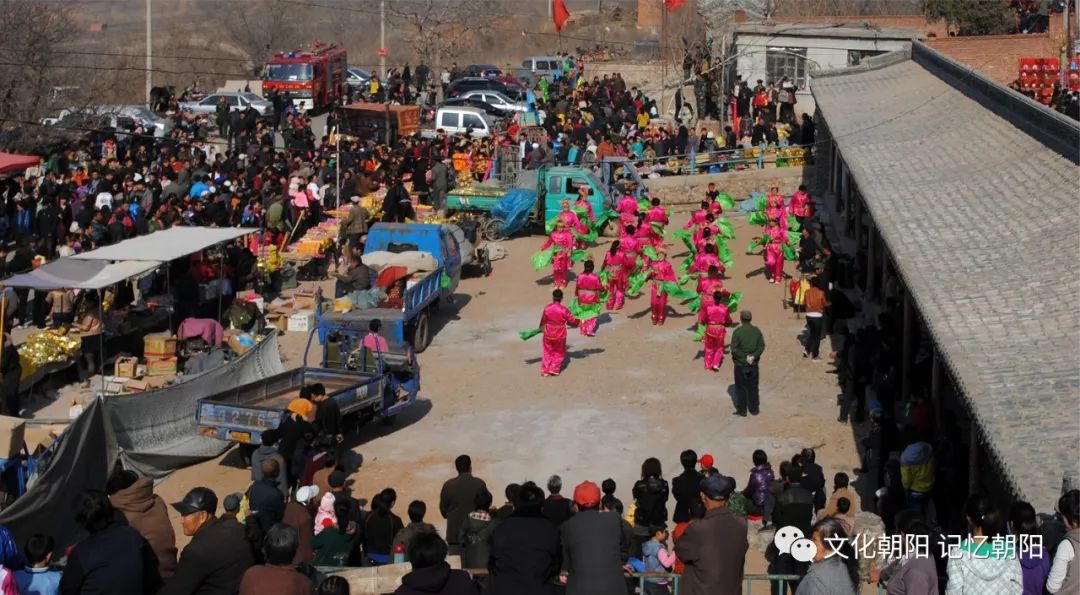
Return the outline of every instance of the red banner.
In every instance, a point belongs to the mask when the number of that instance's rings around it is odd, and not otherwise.
[[[556,31],[560,32],[563,26],[570,16],[570,14],[565,5],[564,0],[552,0],[552,8],[553,20]]]
[[[663,0],[667,11],[670,12],[675,10],[681,6],[686,3],[687,0]]]

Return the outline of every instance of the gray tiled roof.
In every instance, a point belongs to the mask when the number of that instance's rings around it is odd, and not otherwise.
[[[850,73],[815,77],[810,83],[817,105],[917,305],[1014,492],[1041,510],[1050,510],[1060,494],[1063,473],[1075,473],[1080,465],[1080,174],[1077,165],[1017,127],[982,103],[960,92],[954,85],[970,82],[958,79],[947,82],[911,59]],[[1060,123],[1066,133],[1072,134],[1072,124]]]

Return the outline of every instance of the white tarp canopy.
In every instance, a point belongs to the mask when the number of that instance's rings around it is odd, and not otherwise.
[[[152,270],[161,265],[157,262],[137,261],[124,261],[113,263],[101,261],[88,261],[65,257],[43,265],[31,272],[16,275],[0,281],[4,286],[32,288],[44,290],[62,288],[93,290],[100,289]]]
[[[112,261],[136,260],[143,261],[168,262],[199,251],[217,244],[260,231],[254,228],[173,227],[168,229],[122,241],[116,244],[75,255],[71,258],[85,260]]]

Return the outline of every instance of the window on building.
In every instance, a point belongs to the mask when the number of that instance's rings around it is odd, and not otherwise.
[[[883,51],[871,50],[848,50],[847,55],[847,66],[859,66],[863,60],[867,58],[883,54]]]
[[[766,54],[766,72],[768,81],[772,81],[778,85],[782,78],[786,77],[795,83],[798,89],[806,89],[808,68],[806,48],[782,47],[768,47]]]

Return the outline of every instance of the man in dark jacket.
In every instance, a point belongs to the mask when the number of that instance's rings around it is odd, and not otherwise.
[[[558,575],[561,562],[560,531],[549,521],[542,516],[541,510],[544,497],[542,490],[534,484],[528,483],[518,489],[513,502],[513,512],[494,529],[491,539],[490,580],[490,592],[494,595],[552,595],[555,591],[553,580]]]
[[[814,510],[819,511],[824,508],[826,503],[825,478],[822,467],[815,462],[816,458],[815,451],[811,448],[804,448],[801,453],[801,464],[803,471],[803,476],[800,483],[803,487],[812,492],[814,504]]]
[[[701,473],[697,471],[696,467],[698,459],[696,452],[692,450],[684,450],[679,457],[684,470],[683,473],[672,480],[672,494],[675,499],[675,505],[671,521],[677,523],[685,522],[690,520],[689,508],[690,502],[699,498],[699,484],[702,478]]]
[[[801,485],[802,469],[796,464],[781,465],[781,474],[783,481],[783,488],[776,497],[776,502],[771,519],[777,528],[792,526],[799,528],[805,534],[809,536],[814,512],[814,498],[812,493]],[[769,562],[768,569],[769,574],[786,574],[805,575],[809,564],[797,560],[788,553],[780,553],[774,543],[770,543],[766,551],[766,558]],[[798,581],[788,581],[786,586],[793,594],[798,586]],[[772,587],[774,595],[781,593],[778,581],[774,581]]]
[[[479,595],[479,591],[466,571],[452,569],[445,560],[448,552],[448,546],[437,533],[422,533],[415,536],[407,549],[407,557],[412,567],[412,571],[402,577],[402,584],[393,594],[398,595],[423,595],[430,594],[453,595]]]
[[[474,509],[476,495],[481,491],[487,489],[484,480],[472,476],[471,459],[468,455],[460,455],[455,460],[455,467],[458,473],[456,477],[445,482],[441,490],[439,506],[440,512],[447,521],[447,536],[451,554],[460,554],[461,546],[458,540],[461,526],[470,512]]]
[[[571,501],[561,495],[562,483],[562,479],[558,475],[554,475],[549,478],[547,485],[550,495],[544,502],[542,508],[543,516],[557,526],[560,526],[574,514],[572,507]]]
[[[681,538],[675,543],[675,553],[685,565],[680,592],[684,595],[710,595],[720,593],[741,593],[745,558],[748,547],[746,520],[734,514],[727,506],[735,487],[735,482],[732,478],[717,474],[705,477],[699,484],[700,497],[706,508],[705,517],[690,524]]]
[[[157,559],[149,543],[134,528],[114,523],[115,513],[105,493],[94,490],[88,490],[77,497],[75,508],[75,521],[90,534],[75,546],[69,555],[60,583],[60,592],[66,594],[97,593],[102,595],[149,594],[154,593],[160,585]]]
[[[281,471],[278,461],[274,459],[267,459],[261,462],[262,470],[262,479],[253,482],[247,492],[250,507],[251,515],[257,519],[264,531],[268,530],[276,523],[280,522],[283,518],[285,506],[284,496],[278,488],[277,479]]]
[[[430,194],[432,205],[439,217],[444,217],[447,206],[446,202],[448,190],[449,176],[447,164],[443,162],[441,154],[436,154],[434,162],[430,170],[431,175]]]
[[[622,569],[628,558],[630,545],[626,542],[619,517],[614,514],[600,512],[601,490],[594,482],[585,481],[574,489],[574,500],[579,512],[562,525],[563,569],[566,582],[566,595],[617,594],[625,591],[626,583]]]
[[[196,487],[189,491],[181,501],[171,504],[179,513],[184,534],[193,538],[181,554],[175,575],[157,595],[232,595],[237,592],[244,572],[254,564],[251,548],[245,537],[245,528],[232,517],[216,518],[217,498],[213,491],[204,487]]]

